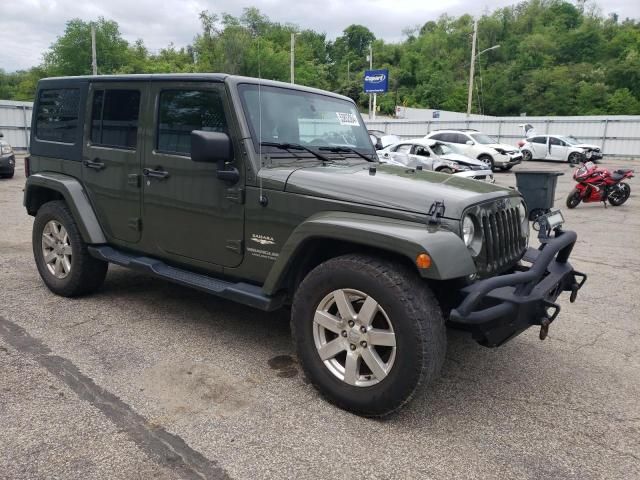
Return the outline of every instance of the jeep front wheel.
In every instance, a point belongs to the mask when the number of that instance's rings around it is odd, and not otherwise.
[[[100,287],[107,273],[108,263],[96,259],[90,256],[73,217],[66,204],[62,201],[53,201],[43,205],[37,212],[33,227],[32,242],[35,261],[40,275],[45,284],[52,292],[65,297],[73,297],[89,293]]]
[[[393,262],[362,255],[346,255],[326,261],[307,275],[295,294],[292,312],[292,330],[298,357],[308,379],[329,401],[346,410],[365,416],[384,416],[396,410],[409,401],[421,385],[427,384],[437,376],[443,363],[446,349],[446,333],[440,309],[434,296],[415,271]]]

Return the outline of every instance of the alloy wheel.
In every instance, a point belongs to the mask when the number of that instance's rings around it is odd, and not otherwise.
[[[396,338],[391,321],[385,311],[374,298],[360,291],[351,289],[338,289],[326,295],[317,307],[313,321],[313,336],[317,351],[326,368],[338,379],[352,386],[361,387],[373,386],[385,379],[393,367],[396,356]]]
[[[71,271],[72,249],[68,233],[64,226],[59,222],[55,220],[50,220],[44,227],[42,235],[42,247],[43,259],[49,272],[57,278],[62,279],[67,277]]]

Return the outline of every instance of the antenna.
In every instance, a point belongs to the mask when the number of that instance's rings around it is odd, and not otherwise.
[[[259,182],[259,201],[260,205],[265,206],[267,205],[268,201],[263,192],[263,181],[261,171],[264,167],[264,160],[262,154],[262,110],[261,87],[261,54],[260,49],[261,41],[261,37],[258,35],[258,88],[259,110],[259,126],[258,131],[259,139],[258,145],[260,164],[260,169],[257,173]]]

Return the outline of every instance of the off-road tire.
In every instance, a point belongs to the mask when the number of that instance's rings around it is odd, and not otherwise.
[[[573,189],[569,194],[566,199],[566,204],[567,208],[572,209],[577,207],[581,202],[580,192],[576,189]]]
[[[41,206],[36,215],[32,232],[32,242],[34,257],[39,274],[47,287],[55,294],[66,297],[74,297],[92,293],[102,285],[108,269],[108,263],[94,258],[88,252],[87,245],[82,238],[72,214],[64,201],[51,201]],[[43,230],[50,220],[54,220],[62,225],[67,231],[72,251],[70,273],[64,278],[58,278],[49,271],[44,260],[42,245]]]
[[[479,156],[478,159],[479,160],[486,164],[490,167],[490,170],[495,172],[495,165],[493,159],[490,155],[485,154]]]
[[[392,413],[409,401],[419,390],[437,377],[444,362],[446,347],[446,330],[441,311],[435,296],[414,270],[392,261],[360,254],[350,254],[328,260],[311,271],[304,279],[297,290],[293,301],[291,321],[292,333],[299,360],[308,380],[331,402],[341,408],[362,416],[381,417]],[[319,354],[314,339],[314,315],[322,299],[337,289],[355,289],[373,297],[385,311],[391,321],[396,337],[396,352],[395,361],[387,376],[377,384],[370,386],[359,386],[349,385],[329,371]]]

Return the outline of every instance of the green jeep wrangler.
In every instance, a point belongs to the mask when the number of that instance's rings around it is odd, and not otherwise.
[[[559,229],[537,249],[527,248],[529,230],[526,206],[518,191],[449,175],[380,164],[360,114],[351,99],[327,92],[283,83],[219,74],[169,74],[52,78],[39,81],[34,111],[24,204],[33,217],[33,250],[38,271],[50,291],[68,298],[93,292],[102,285],[110,262],[267,311],[291,306],[292,334],[300,362],[308,379],[334,404],[363,416],[383,416],[399,408],[438,374],[445,359],[447,325],[469,331],[483,346],[498,346],[534,324],[547,328],[560,309],[554,302],[562,291],[572,291],[572,301],[585,278],[567,262],[577,234]]]

